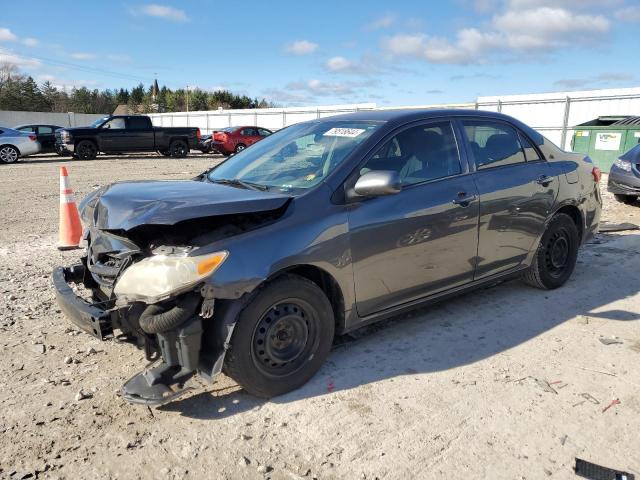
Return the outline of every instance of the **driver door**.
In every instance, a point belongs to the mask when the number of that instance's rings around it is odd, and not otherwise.
[[[474,181],[458,150],[458,139],[449,120],[424,123],[401,130],[388,141],[365,164],[359,174],[374,170],[392,170],[398,173],[402,181],[402,190],[396,194],[365,199],[353,205],[349,213],[349,226],[357,311],[361,317],[470,282],[473,278],[478,236],[479,200]]]
[[[100,130],[99,136],[100,142],[99,149],[104,152],[115,152],[124,151],[131,146],[128,145],[128,138],[125,119],[124,117],[116,117],[103,124]]]

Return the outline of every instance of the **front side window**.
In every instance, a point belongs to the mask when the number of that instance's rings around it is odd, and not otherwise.
[[[380,126],[379,122],[334,121],[324,120],[293,125],[270,135],[248,149],[242,151],[212,170],[207,177],[211,181],[240,180],[244,182],[256,184],[270,190],[300,194],[321,182],[331,174],[357,146],[363,142]]]
[[[125,129],[125,119],[123,118],[114,118],[104,124],[102,128],[107,129]]]
[[[461,165],[456,140],[450,122],[446,121],[412,127],[397,134],[384,144],[365,165],[361,170],[361,174],[374,170],[390,170],[398,172],[403,185],[409,185],[451,176],[461,173]]]
[[[474,157],[476,165],[479,170],[494,167],[521,163],[525,163],[525,156],[517,132],[511,127],[503,123],[478,120],[463,120],[466,135],[469,141],[470,147]]]

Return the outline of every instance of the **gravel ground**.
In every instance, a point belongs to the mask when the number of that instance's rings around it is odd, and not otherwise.
[[[222,375],[213,386],[194,381],[192,393],[173,403],[156,409],[129,405],[117,395],[120,385],[144,366],[143,355],[131,346],[99,341],[72,329],[56,306],[49,277],[53,266],[73,263],[79,252],[57,252],[58,157],[39,157],[0,167],[4,181],[0,190],[0,332],[0,478],[271,478],[275,479],[324,478],[402,479],[407,478],[477,478],[506,479],[571,478],[575,456],[640,475],[640,295],[638,291],[640,232],[601,235],[581,251],[576,272],[565,287],[549,292],[534,290],[516,281],[481,291],[378,324],[340,339],[325,366],[311,382],[295,392],[267,401],[252,398]],[[100,185],[123,179],[192,177],[221,158],[197,154],[180,161],[154,156],[101,157],[93,162],[69,162],[71,181],[78,198]],[[605,221],[640,223],[640,205],[619,205],[606,193]],[[620,403],[604,410],[616,398]]]

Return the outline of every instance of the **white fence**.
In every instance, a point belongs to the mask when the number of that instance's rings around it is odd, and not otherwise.
[[[85,126],[90,124],[97,119],[105,116],[107,114],[84,114],[71,112],[67,113],[43,112],[13,111],[0,111],[0,126],[11,128],[16,126],[28,124],[37,124],[54,125],[62,127],[70,127]]]
[[[199,127],[203,133],[210,133],[214,130],[232,126],[252,125],[276,130],[292,124],[342,113],[348,113],[363,110],[371,110],[376,108],[376,103],[366,103],[362,104],[338,105],[316,107],[278,108],[231,110],[197,111],[191,112],[166,113],[150,114],[154,125],[167,127],[180,126]]]
[[[468,108],[502,112],[515,117],[534,128],[563,148],[569,150],[574,126],[601,116],[624,115],[640,115],[640,88],[634,88],[501,96],[479,97],[476,102],[444,105],[416,105],[404,107],[384,107],[384,109],[409,108],[417,109],[430,108]],[[210,133],[214,130],[232,126],[253,125],[276,130],[295,123],[338,114],[380,108],[374,103],[322,106],[314,107],[203,111],[149,114],[155,126],[186,126],[199,127],[203,133]],[[0,126],[12,126],[29,123],[47,123],[65,126],[79,126],[86,125],[103,115],[92,114],[18,112],[0,111]]]
[[[569,150],[575,126],[601,116],[640,115],[640,88],[628,88],[624,89],[615,89],[523,95],[515,95],[495,97],[479,97],[475,107],[483,110],[498,111],[514,117],[533,127],[552,141],[563,148]]]

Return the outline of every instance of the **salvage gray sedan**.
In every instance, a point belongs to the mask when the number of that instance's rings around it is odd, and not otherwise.
[[[10,128],[0,127],[0,163],[15,163],[21,157],[39,153],[41,149],[41,145],[37,140],[37,136],[33,133],[25,132],[21,132]]]
[[[563,286],[574,270],[578,249],[597,229],[602,202],[598,184],[600,173],[588,157],[564,152],[523,123],[501,114],[476,111],[365,111],[296,124],[276,133],[190,181],[141,181],[116,183],[97,190],[80,203],[88,250],[75,266],[55,269],[53,278],[60,307],[74,324],[101,339],[116,337],[142,348],[157,365],[133,377],[123,387],[123,397],[132,402],[160,405],[183,393],[183,384],[197,373],[209,380],[223,370],[250,393],[267,398],[299,388],[316,373],[328,355],[335,336],[408,309],[518,276],[536,288],[551,289]],[[82,283],[92,294],[84,300],[72,291],[70,283]]]

